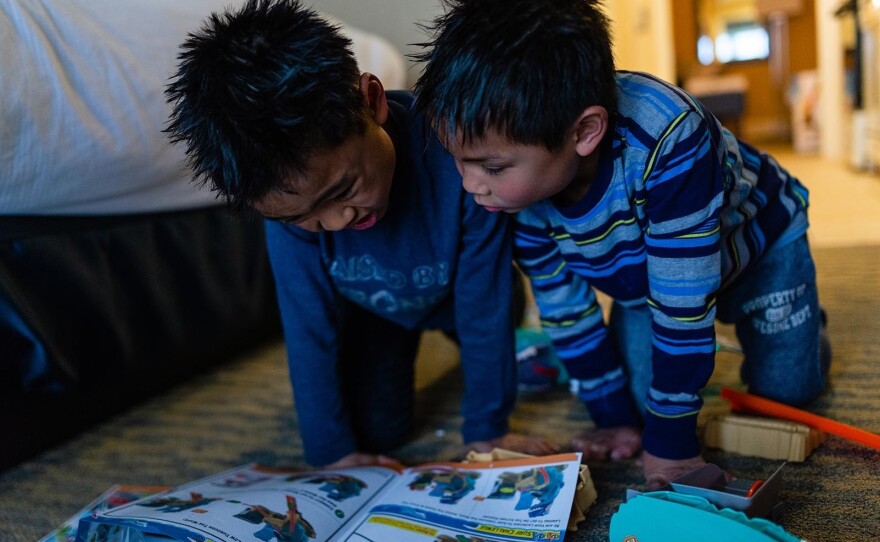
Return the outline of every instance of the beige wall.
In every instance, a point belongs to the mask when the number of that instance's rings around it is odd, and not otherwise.
[[[672,83],[676,83],[675,50],[669,45],[673,42],[672,31],[672,0],[605,0],[606,13],[612,21],[615,60],[619,69],[649,72]]]
[[[803,0],[804,7],[800,14],[791,16],[785,20],[782,48],[786,61],[779,72],[774,70],[770,60],[761,60],[701,66],[696,59],[697,22],[696,17],[698,0],[673,0],[675,47],[679,82],[691,76],[708,75],[735,75],[744,77],[748,84],[744,117],[740,121],[739,135],[752,142],[787,141],[791,136],[791,117],[788,104],[791,79],[797,72],[816,69],[816,34],[813,11],[813,0]]]

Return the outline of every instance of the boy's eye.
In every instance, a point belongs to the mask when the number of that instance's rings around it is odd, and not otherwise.
[[[305,220],[305,216],[295,216],[293,217],[288,217],[277,219],[270,219],[276,221],[282,224],[289,225],[297,225]]]
[[[489,175],[499,175],[503,172],[504,168],[503,167],[499,167],[485,166],[484,164],[483,168],[484,172],[488,174]]]
[[[354,184],[356,183],[352,183],[341,193],[337,195],[334,199],[338,202],[343,202],[353,197],[355,193]]]

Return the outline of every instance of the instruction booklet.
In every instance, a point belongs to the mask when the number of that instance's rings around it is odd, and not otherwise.
[[[253,464],[243,466],[81,519],[77,535],[77,542],[177,540],[199,542],[291,541],[296,542],[378,541],[419,542],[562,541],[573,510],[576,490],[588,483],[592,501],[596,496],[586,468],[580,464],[580,454],[573,453],[485,462],[437,463],[397,469],[375,466],[304,472],[281,470]],[[575,521],[583,517],[577,509]]]
[[[168,486],[114,485],[107,490],[59,527],[49,534],[42,538],[37,542],[75,542],[79,523],[82,518],[90,517],[100,512],[132,502],[170,489]]]

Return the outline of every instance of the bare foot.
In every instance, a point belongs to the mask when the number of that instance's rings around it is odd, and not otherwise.
[[[612,428],[592,429],[571,440],[571,445],[573,449],[583,454],[582,460],[603,460],[607,459],[618,460],[632,458],[641,448],[641,433],[640,428],[625,426]]]
[[[646,451],[642,452],[642,464],[648,490],[653,491],[657,490],[667,485],[671,480],[688,473],[698,468],[706,463],[702,456],[679,460],[666,459],[655,456]]]
[[[543,438],[514,433],[509,433],[501,437],[488,441],[479,441],[470,443],[466,445],[466,449],[484,453],[489,452],[494,448],[501,448],[507,450],[533,455],[548,455],[560,452],[560,447],[554,443],[550,442]]]

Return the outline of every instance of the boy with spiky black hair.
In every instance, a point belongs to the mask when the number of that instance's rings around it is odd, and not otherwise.
[[[507,419],[515,401],[516,383],[511,302],[512,258],[506,217],[484,212],[463,192],[453,161],[411,108],[411,93],[386,91],[376,76],[359,72],[348,41],[337,28],[295,0],[251,0],[238,10],[213,15],[182,46],[179,69],[166,91],[174,107],[168,131],[175,142],[183,142],[196,179],[212,185],[236,211],[249,206],[265,216],[268,249],[275,278],[301,435],[309,464],[336,467],[387,462],[386,453],[402,443],[410,430],[413,407],[413,365],[422,329],[442,329],[459,340],[466,387],[462,408],[464,442],[480,451],[499,445],[533,453],[549,453],[556,448],[543,440],[507,433]]]
[[[643,466],[648,488],[656,488],[704,463],[695,429],[702,391],[714,368],[715,319],[735,323],[744,354],[742,373],[752,392],[791,404],[805,403],[824,389],[830,351],[821,331],[814,267],[807,240],[807,190],[771,157],[738,140],[686,92],[646,74],[615,71],[607,20],[596,0],[448,0],[446,13],[435,20],[433,39],[419,57],[426,64],[416,87],[417,102],[454,156],[467,191],[489,211],[517,212],[514,256],[531,281],[544,326],[572,380],[572,389],[585,403],[596,426],[571,442],[589,458],[628,458],[643,448]],[[614,299],[607,326],[593,287]]]

